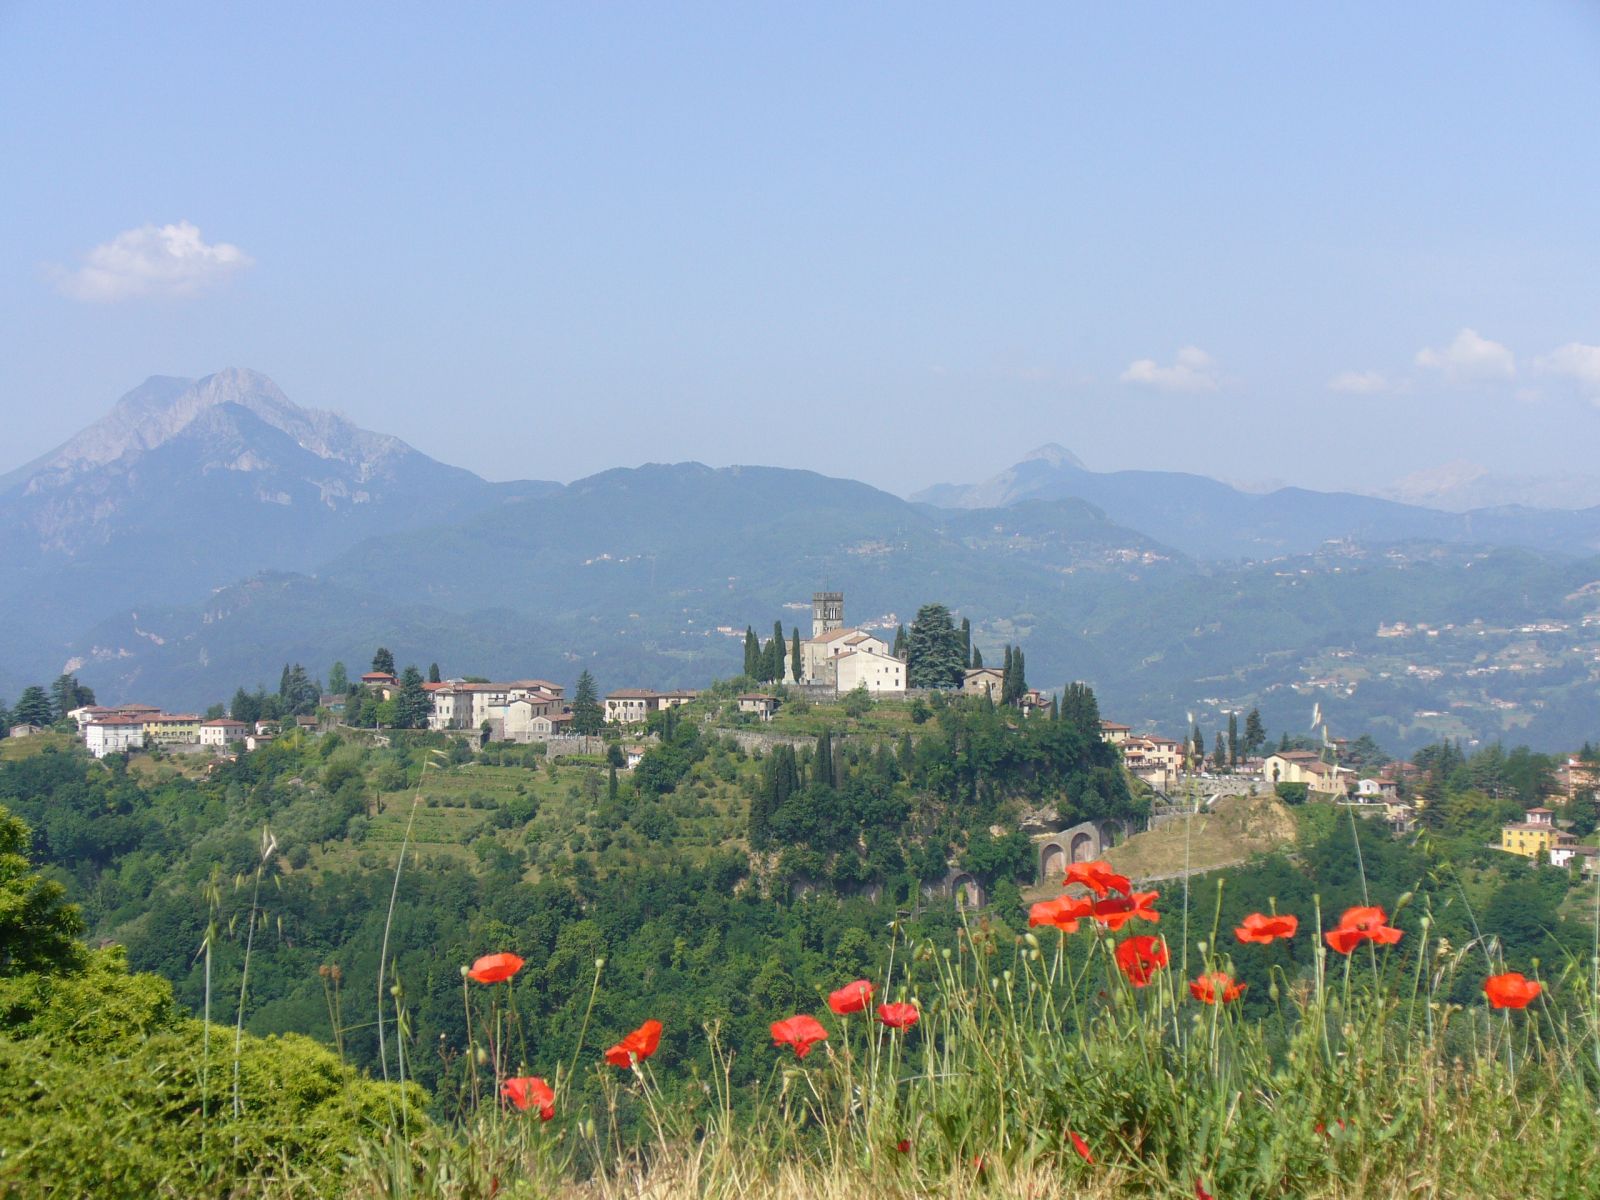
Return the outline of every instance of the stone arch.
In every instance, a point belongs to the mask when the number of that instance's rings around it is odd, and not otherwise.
[[[985,898],[981,885],[975,877],[968,873],[961,873],[953,877],[950,882],[950,893],[954,899],[958,908],[976,908],[983,905]]]
[[[1099,853],[1098,840],[1089,831],[1080,831],[1073,835],[1070,842],[1070,857],[1072,862],[1077,863],[1086,862],[1097,858]]]
[[[1067,852],[1059,841],[1048,841],[1040,846],[1039,875],[1041,881],[1065,875],[1067,863]]]

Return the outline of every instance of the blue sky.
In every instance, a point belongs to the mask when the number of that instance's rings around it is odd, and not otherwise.
[[[58,443],[150,373],[198,375],[232,364],[265,370],[299,403],[332,408],[490,477],[572,478],[614,465],[687,459],[808,467],[905,492],[936,480],[983,477],[1046,440],[1068,445],[1092,466],[1190,469],[1232,478],[1365,488],[1461,457],[1517,473],[1600,471],[1600,3],[1041,6],[183,5],[0,5],[0,327],[0,472]]]

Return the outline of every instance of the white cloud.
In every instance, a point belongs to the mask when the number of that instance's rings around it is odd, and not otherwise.
[[[1593,402],[1600,406],[1600,346],[1572,342],[1564,345],[1536,361],[1541,372],[1572,378]]]
[[[254,263],[240,247],[226,243],[205,244],[197,227],[185,220],[175,224],[143,226],[125,231],[85,253],[77,269],[54,267],[52,274],[59,292],[74,299],[92,302],[110,302],[146,296],[187,296],[196,294]]]
[[[1382,373],[1374,371],[1358,371],[1348,370],[1338,374],[1329,381],[1328,388],[1333,391],[1356,394],[1371,394],[1391,391],[1394,386]]]
[[[1179,350],[1172,366],[1161,366],[1151,359],[1134,360],[1120,376],[1121,382],[1145,385],[1168,391],[1215,391],[1219,386],[1220,374],[1213,358],[1199,347],[1187,346]]]
[[[1424,348],[1414,357],[1417,366],[1441,371],[1453,382],[1512,379],[1515,375],[1515,362],[1513,352],[1505,346],[1483,337],[1470,328],[1463,328],[1448,346],[1440,348]]]

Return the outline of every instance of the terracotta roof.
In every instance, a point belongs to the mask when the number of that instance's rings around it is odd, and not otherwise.
[[[192,723],[197,722],[201,719],[198,714],[174,714],[158,713],[146,718],[146,723]]]
[[[215,718],[202,722],[202,727],[225,727],[232,728],[236,727],[241,728],[247,727],[245,722],[240,721],[229,718]]]
[[[1101,720],[1099,723],[1101,730],[1131,730],[1130,726],[1109,721]]]
[[[838,629],[830,630],[807,640],[814,644],[823,644],[851,636],[861,634],[861,630],[854,628],[840,628]]]
[[[777,697],[771,694],[757,693],[740,694],[737,698],[740,701],[765,701],[776,702]]]
[[[648,689],[624,688],[609,692],[605,699],[652,699],[657,697],[657,693]]]
[[[89,726],[136,726],[142,728],[145,722],[143,718],[133,715],[118,715],[106,717],[89,722]]]

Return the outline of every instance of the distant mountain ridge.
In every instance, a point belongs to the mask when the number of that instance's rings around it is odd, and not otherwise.
[[[306,570],[371,536],[459,520],[514,498],[559,490],[559,484],[491,484],[470,472],[437,462],[391,436],[364,430],[336,414],[297,407],[268,378],[251,370],[231,369],[197,380],[155,376],[119,400],[109,414],[51,452],[0,478],[0,560],[7,564],[0,599],[13,618],[0,632],[0,661],[36,656],[44,645],[65,658],[67,641],[115,606],[186,602],[264,569]]]
[[[1043,447],[1005,471],[977,484],[939,484],[912,495],[911,501],[946,508],[1002,508],[1025,500],[1077,498],[1098,507],[1115,523],[1135,528],[1196,558],[1255,560],[1309,553],[1332,541],[1352,540],[1368,544],[1391,544],[1424,539],[1446,543],[1520,546],[1554,553],[1585,554],[1600,550],[1600,507],[1571,511],[1540,511],[1511,507],[1448,512],[1366,495],[1285,487],[1262,494],[1247,492],[1205,476],[1190,473],[1136,470],[1094,473],[1068,452],[1054,445]]]

